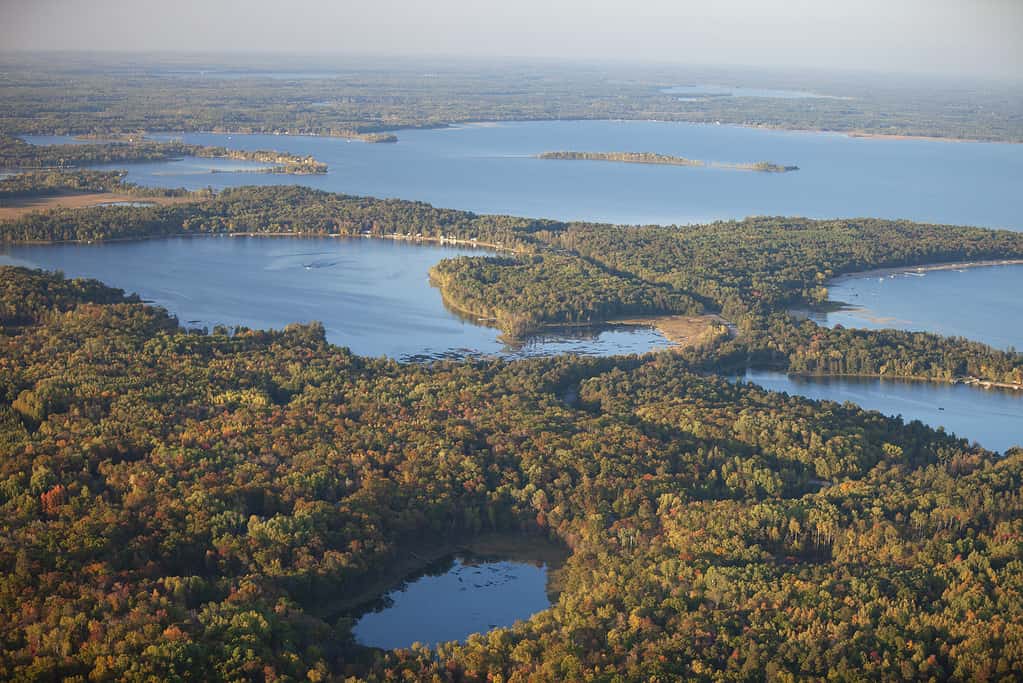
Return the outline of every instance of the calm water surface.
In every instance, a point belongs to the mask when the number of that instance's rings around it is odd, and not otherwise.
[[[962,385],[853,378],[794,377],[778,372],[748,371],[743,378],[773,391],[781,391],[817,400],[850,401],[862,407],[893,416],[900,414],[905,421],[918,420],[935,428],[940,427],[963,438],[979,443],[986,448],[1001,452],[1015,445],[1023,445],[1023,391],[985,390]]]
[[[642,353],[669,345],[661,335],[650,328],[618,326],[599,330],[576,329],[548,332],[512,349],[499,340],[498,330],[474,324],[445,308],[438,290],[428,283],[428,269],[442,259],[464,254],[487,254],[483,250],[414,244],[378,239],[199,237],[88,245],[0,246],[0,263],[63,271],[67,276],[95,278],[167,308],[188,327],[244,326],[256,329],[281,328],[290,323],[318,320],[325,324],[328,340],[362,355],[408,359],[498,353],[510,357],[572,353],[599,355]]]
[[[444,207],[523,216],[633,223],[679,224],[760,215],[827,217],[869,216],[1023,229],[1023,194],[1017,190],[1023,174],[1023,145],[856,138],[835,134],[780,131],[727,126],[637,121],[556,121],[466,125],[448,129],[399,131],[397,144],[370,144],[323,137],[199,134],[178,135],[187,142],[250,150],[273,149],[314,157],[329,164],[330,172],[322,176],[259,175],[244,173],[197,174],[190,162],[114,164],[106,168],[129,167],[128,180],[145,185],[197,188],[258,184],[300,184],[352,194],[422,200]],[[535,154],[554,150],[655,152],[717,162],[768,161],[801,167],[797,173],[774,174],[707,168],[535,159]]]
[[[948,336],[959,336],[983,342],[1002,349],[1023,348],[1023,265],[1007,265],[950,270],[916,271],[910,268],[902,272],[843,277],[828,284],[830,300],[847,304],[841,311],[808,311],[809,318],[823,325],[873,329],[890,328],[932,332]]]
[[[385,595],[380,609],[363,614],[352,630],[356,641],[363,645],[388,649],[408,647],[416,641],[430,646],[449,641],[464,641],[469,635],[511,625],[548,608],[550,603],[547,593],[547,565],[542,562],[476,558],[470,555],[459,555],[444,561]]]

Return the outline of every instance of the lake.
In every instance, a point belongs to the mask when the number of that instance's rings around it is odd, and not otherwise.
[[[569,353],[604,355],[639,353],[668,346],[668,341],[650,327],[626,326],[549,330],[512,348],[502,342],[496,329],[475,324],[445,307],[439,292],[428,283],[428,269],[442,259],[464,254],[490,254],[485,250],[362,238],[227,237],[223,236],[86,244],[0,246],[0,263],[63,271],[67,276],[94,278],[167,308],[187,327],[244,326],[256,329],[281,328],[292,322],[322,321],[329,341],[363,355],[416,360],[492,353],[511,358]]]
[[[798,377],[776,372],[750,370],[742,378],[773,391],[781,391],[817,400],[850,401],[866,409],[875,410],[888,415],[901,415],[905,421],[918,420],[932,427],[944,427],[946,431],[979,443],[986,448],[1001,452],[1015,445],[1023,445],[1023,391],[999,390],[984,390],[963,385],[859,378]]]
[[[192,161],[105,165],[100,168],[129,168],[128,181],[150,186],[216,188],[248,184],[301,184],[335,192],[426,201],[440,207],[523,216],[644,224],[685,224],[758,215],[783,215],[825,218],[866,216],[1023,229],[1023,195],[1017,188],[1023,173],[1023,145],[859,138],[836,134],[785,131],[729,126],[643,121],[549,121],[476,124],[431,130],[401,130],[396,144],[373,144],[316,136],[192,134],[151,137],[248,150],[268,149],[313,156],[329,165],[329,173],[315,176],[198,172]],[[801,167],[798,172],[775,174],[714,168],[535,159],[538,153],[560,150],[654,152],[707,161],[737,163],[764,161]],[[25,138],[32,142],[55,142],[54,138]]]
[[[1023,265],[1001,265],[983,267],[919,271],[911,268],[893,272],[880,272],[842,277],[828,283],[829,300],[846,304],[839,310],[823,309],[802,312],[820,325],[875,329],[890,328],[932,332],[948,336],[961,336],[1003,349],[1023,349],[1023,297]]]
[[[383,596],[376,608],[361,615],[352,631],[357,642],[366,646],[388,649],[409,647],[416,641],[432,647],[442,642],[463,641],[470,635],[512,625],[548,608],[551,604],[547,593],[548,565],[544,562],[476,555],[462,552],[435,563],[425,570],[409,578]]]

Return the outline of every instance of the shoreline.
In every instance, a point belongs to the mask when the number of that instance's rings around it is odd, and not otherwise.
[[[579,116],[536,118],[474,118],[441,122],[397,124],[378,131],[349,134],[333,134],[329,132],[313,132],[247,131],[212,129],[178,131],[150,130],[142,132],[142,137],[149,134],[164,135],[204,134],[251,136],[314,137],[340,139],[374,144],[399,142],[397,133],[404,131],[438,130],[453,129],[463,126],[516,123],[547,122],[599,122],[650,122],[713,126],[730,126],[738,128],[800,133],[841,135],[848,138],[899,141],[916,141],[1023,145],[1022,139],[978,138],[915,134],[872,132],[860,129],[846,130],[735,122],[720,122],[687,118],[615,118],[579,115]],[[58,135],[65,134],[77,138],[95,133],[22,133],[18,135]],[[395,140],[375,141],[366,137],[394,135]]]
[[[942,262],[928,264],[897,266],[845,273],[839,275],[827,281],[826,286],[848,280],[872,277],[876,276],[951,270],[974,268],[1023,265],[1023,258],[1007,258],[1003,259],[987,259],[974,261]]]
[[[191,233],[182,232],[150,235],[127,236],[93,240],[22,240],[0,241],[0,247],[9,246],[101,245],[107,243],[116,243],[140,241],[153,241],[161,239],[242,237],[253,238],[313,238],[336,239],[378,239],[468,247],[506,252],[516,254],[525,252],[497,243],[480,242],[475,240],[438,236],[412,236],[389,234],[382,235],[321,233],[298,231],[272,232],[233,231],[231,232]]]
[[[681,118],[618,118],[575,116],[553,118],[475,119],[449,122],[423,129],[448,128],[466,125],[477,125],[511,123],[550,122],[610,122],[614,123],[637,122],[669,123],[708,126],[729,126],[737,128],[811,134],[825,134],[856,138],[887,140],[916,140],[938,142],[998,144],[1007,144],[1016,145],[1023,144],[1023,139],[1006,139],[953,137],[892,133],[873,133],[861,130],[841,130],[818,128],[788,127],[781,125],[700,120]]]
[[[509,532],[489,531],[476,535],[466,534],[454,539],[427,539],[402,545],[389,561],[387,569],[375,578],[356,588],[351,595],[321,604],[315,611],[340,617],[358,618],[364,610],[391,591],[398,589],[418,573],[447,557],[465,554],[480,556],[493,556],[536,555],[548,568],[546,589],[549,595],[562,592],[558,572],[573,554],[572,548],[560,541],[552,541],[547,535],[527,532]]]
[[[776,373],[791,378],[811,380],[846,379],[856,379],[903,383],[925,383],[947,385],[960,385],[966,387],[1000,391],[1013,395],[1023,391],[1023,384],[985,380],[970,376],[959,376],[948,379],[937,377],[910,375],[891,375],[848,373],[820,373],[792,372],[783,368],[763,366],[749,366],[731,373],[724,372],[712,373],[718,376],[731,376],[741,380],[756,383],[756,378],[746,379],[745,372],[761,372]],[[765,387],[769,392],[777,390]]]
[[[869,379],[881,381],[912,382],[923,382],[950,385],[959,385],[977,388],[1007,390],[1014,393],[1023,390],[1023,384],[985,380],[973,376],[955,377],[949,379],[933,377],[906,375],[875,375],[851,373],[834,373],[824,374],[789,372],[785,370],[777,370],[750,368],[748,370],[759,371],[779,372],[790,377],[809,379],[847,378],[858,379]]]

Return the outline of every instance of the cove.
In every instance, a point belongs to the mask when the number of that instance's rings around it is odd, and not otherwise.
[[[740,379],[757,384],[769,390],[802,396],[815,400],[828,400],[840,403],[849,401],[869,410],[875,410],[891,416],[900,415],[905,421],[918,420],[934,428],[941,427],[959,437],[978,442],[985,448],[1003,453],[1013,446],[1023,445],[1023,391],[990,389],[984,390],[963,385],[926,382],[843,377],[814,377],[791,376],[781,372],[749,370]]]
[[[387,649],[408,647],[417,642],[433,647],[442,642],[463,641],[470,635],[512,625],[550,607],[551,573],[563,563],[566,553],[562,547],[540,539],[512,537],[492,537],[471,544],[428,565],[419,571],[405,577],[357,613],[353,631],[356,642],[364,646]]]
[[[94,244],[0,245],[0,263],[63,271],[67,276],[94,278],[166,308],[186,327],[243,326],[255,329],[279,329],[293,322],[322,321],[329,341],[361,355],[409,360],[425,360],[482,355],[499,355],[511,358],[572,353],[584,355],[615,355],[645,352],[670,345],[661,334],[646,326],[549,329],[513,347],[502,342],[499,331],[447,309],[438,290],[429,285],[428,269],[442,259],[464,254],[492,254],[482,249],[409,243],[387,239],[207,236]]]
[[[1023,349],[1023,299],[1018,295],[1023,289],[1023,265],[991,265],[993,266],[932,269],[910,268],[868,272],[838,278],[828,283],[830,306],[797,312],[822,325],[873,329],[892,328],[962,337],[982,342],[1001,349]]]
[[[170,162],[104,165],[99,168],[127,168],[129,182],[158,187],[215,188],[252,184],[302,184],[333,192],[428,201],[436,206],[486,213],[632,224],[689,224],[759,215],[781,215],[826,218],[861,216],[1023,229],[1023,193],[1018,192],[1018,179],[1023,177],[1023,145],[912,140],[855,138],[840,134],[785,131],[735,126],[643,121],[538,121],[472,124],[429,130],[399,130],[396,144],[369,144],[337,138],[309,136],[216,134],[152,135],[152,139],[182,138],[184,142],[247,150],[270,149],[317,158],[330,166],[326,175],[302,176],[244,173],[198,173]],[[558,150],[601,152],[650,152],[725,163],[769,162],[799,166],[799,172],[782,174],[738,173],[722,169],[540,160],[535,155]],[[55,142],[54,138],[25,138],[31,142]]]

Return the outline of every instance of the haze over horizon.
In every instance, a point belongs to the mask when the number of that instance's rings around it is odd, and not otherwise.
[[[270,0],[138,0],[129,4],[113,0],[82,3],[71,0],[1,0],[0,5],[0,50],[71,50],[118,52],[146,51],[328,55],[462,56],[472,58],[539,58],[792,68],[801,67],[1020,80],[1023,62],[1023,3],[1016,0],[863,0],[857,4],[806,0],[725,0],[712,4],[690,0],[638,0],[627,5],[607,0],[565,0],[554,4],[540,0],[500,3],[489,0],[439,0],[428,5],[397,0],[379,0],[371,4],[324,0],[298,0],[285,7]]]

